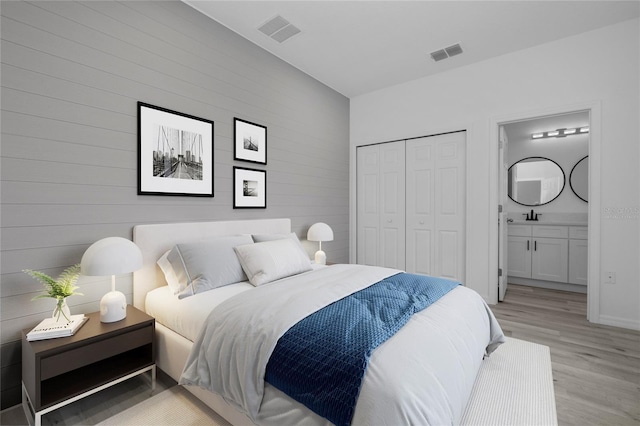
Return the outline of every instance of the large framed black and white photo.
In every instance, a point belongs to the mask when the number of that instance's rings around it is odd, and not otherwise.
[[[244,161],[262,164],[267,164],[267,127],[237,118],[234,118],[234,159]]]
[[[213,197],[214,155],[214,121],[204,119],[144,103],[138,101],[138,195],[171,195]]]
[[[237,167],[233,167],[233,208],[266,208],[266,171]]]

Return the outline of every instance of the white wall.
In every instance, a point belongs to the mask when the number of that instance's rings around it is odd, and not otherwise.
[[[600,270],[600,282],[590,284],[592,291],[598,292],[598,306],[593,309],[592,321],[640,329],[639,238],[640,233],[638,215],[640,189],[639,160],[639,20],[635,19],[582,34],[357,97],[351,100],[351,229],[354,229],[355,146],[463,128],[468,128],[467,235],[467,284],[487,299],[494,294],[492,255],[487,248],[496,247],[493,221],[498,219],[493,206],[496,189],[496,130],[492,128],[497,117],[519,114],[524,118],[537,116],[538,111],[559,110],[573,111],[576,104],[597,104],[602,127],[594,134],[601,173],[592,170],[593,188],[600,187],[599,197],[590,204],[593,230],[599,230],[600,246],[600,262],[593,270]],[[617,284],[604,284],[604,271],[616,271]],[[354,259],[355,241],[351,236],[351,259]]]

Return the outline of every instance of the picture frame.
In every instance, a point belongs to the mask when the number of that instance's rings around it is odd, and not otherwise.
[[[266,208],[267,204],[267,196],[266,170],[251,169],[233,166],[233,209],[250,208]]]
[[[214,122],[209,120],[141,102],[137,103],[138,116],[138,195],[160,195],[214,197]]]
[[[265,126],[234,117],[234,160],[243,161],[267,165],[267,127]]]

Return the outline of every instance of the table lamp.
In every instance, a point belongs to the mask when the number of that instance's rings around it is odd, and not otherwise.
[[[324,223],[320,222],[312,225],[309,229],[307,235],[307,240],[312,241],[319,241],[319,250],[315,254],[315,263],[324,265],[326,262],[326,255],[324,251],[322,251],[322,241],[333,241],[333,232],[330,226]]]
[[[142,254],[138,246],[128,239],[117,237],[109,237],[100,240],[91,245],[85,252],[81,260],[81,274],[89,276],[111,276],[111,291],[105,294],[100,301],[100,320],[104,323],[115,322],[126,318],[126,299],[124,294],[115,290],[115,275],[129,273],[142,268]]]

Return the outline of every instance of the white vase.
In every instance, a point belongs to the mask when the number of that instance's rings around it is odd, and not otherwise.
[[[70,315],[70,310],[66,302],[66,298],[56,298],[56,305],[53,311],[52,317],[56,319],[57,322],[66,321],[70,321],[71,313]]]

